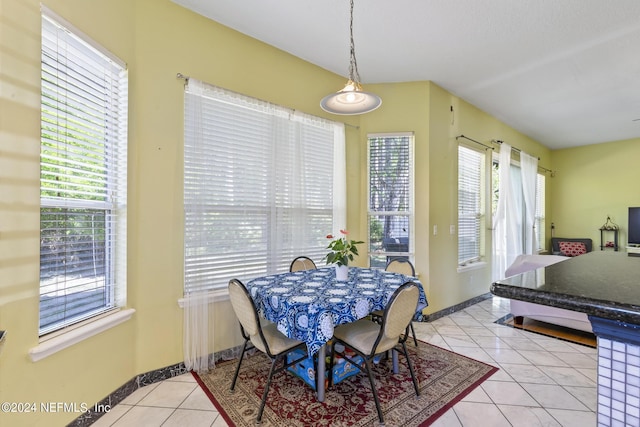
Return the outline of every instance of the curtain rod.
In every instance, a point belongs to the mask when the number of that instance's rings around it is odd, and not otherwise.
[[[497,144],[502,144],[505,142],[501,140],[491,140],[492,143]],[[511,149],[517,152],[522,152],[522,150],[516,147],[512,146],[511,145]],[[537,159],[540,160],[539,156]]]
[[[494,148],[490,146],[484,144],[480,142],[465,136],[466,135],[460,134],[462,135],[456,136],[456,140],[460,139],[458,138],[463,138],[473,142],[482,146],[488,149],[494,150]]]
[[[538,168],[546,172],[550,172],[552,177],[556,176],[555,175],[555,171],[552,170],[541,166],[538,166]]]
[[[538,165],[538,168],[546,172],[550,172],[552,177],[555,175],[555,172],[552,170]],[[521,149],[517,148],[518,147],[511,146],[511,149],[517,152],[521,153],[522,151]],[[499,140],[492,140],[491,142],[495,144],[501,144],[505,141]],[[539,156],[537,159],[540,160]]]
[[[185,83],[188,84],[190,77],[179,72],[176,74],[176,78],[185,80]],[[325,120],[329,120],[334,122],[341,123],[348,127],[351,127],[356,129],[360,129],[360,127],[352,124],[329,119],[325,119]],[[277,105],[278,106],[292,111],[293,114],[297,110],[267,101],[264,102],[268,102],[273,105]],[[244,94],[240,94],[238,95],[242,95]]]

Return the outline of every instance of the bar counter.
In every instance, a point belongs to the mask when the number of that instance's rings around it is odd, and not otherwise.
[[[578,311],[605,319],[630,323],[640,325],[640,257],[628,256],[625,252],[603,251],[594,251],[565,261],[495,282],[491,286],[491,292],[498,296]]]
[[[497,281],[491,285],[491,292],[496,296],[587,313],[598,340],[598,426],[625,425],[640,426],[640,257],[629,256],[626,252],[604,251],[594,251],[549,266]]]

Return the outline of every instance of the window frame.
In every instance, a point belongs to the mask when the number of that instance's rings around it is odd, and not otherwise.
[[[392,132],[388,133],[372,133],[367,135],[367,233],[368,237],[367,256],[370,267],[383,268],[391,259],[398,258],[407,259],[413,263],[415,262],[415,164],[415,137],[414,132]],[[374,210],[371,205],[372,199],[372,139],[386,139],[407,138],[408,146],[406,150],[408,157],[406,161],[406,182],[403,190],[406,195],[406,208],[402,210]],[[408,227],[406,250],[402,250],[405,245],[400,239],[405,236],[399,237],[388,236],[388,239],[394,238],[396,243],[389,243],[386,245],[398,250],[386,250],[383,235],[380,249],[374,249],[373,246],[378,244],[381,238],[373,236],[372,221],[375,217],[406,217],[406,223]]]
[[[486,212],[488,200],[487,160],[488,156],[486,150],[482,150],[466,144],[459,143],[457,150],[457,167],[458,171],[457,188],[457,226],[458,232],[457,249],[457,264],[459,269],[474,265],[483,262],[485,256],[484,249],[486,239],[485,228]],[[461,166],[460,168],[461,157],[460,150],[467,150],[474,155],[480,155],[478,168],[477,189],[478,194],[477,207],[474,213],[462,215],[460,199],[461,195]],[[471,236],[471,240],[476,239],[475,250],[469,256],[462,252],[461,238],[470,237],[465,233],[460,230],[466,230],[467,226],[461,227],[461,218],[473,218],[476,224],[477,235]]]
[[[126,264],[128,77],[125,63],[71,24],[43,6],[42,10],[41,172],[41,232],[39,336],[56,335],[90,321],[102,319],[106,314],[126,305]],[[48,228],[44,225],[48,218],[62,221],[64,228]],[[93,221],[92,211],[103,218],[102,226]],[[86,243],[80,238],[86,228],[91,231]],[[68,259],[77,265],[75,273],[67,265]],[[79,300],[79,311],[74,313],[73,300]],[[54,283],[45,279],[50,274],[57,274]],[[91,216],[91,222],[82,222],[82,215]],[[88,268],[81,255],[91,260]],[[104,259],[95,249],[104,249]],[[62,216],[52,217],[53,211],[58,211]],[[62,243],[52,245],[59,238]],[[92,297],[98,302],[93,306]]]

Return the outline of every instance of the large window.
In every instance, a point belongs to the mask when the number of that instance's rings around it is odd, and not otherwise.
[[[370,266],[384,268],[387,262],[393,258],[404,258],[413,260],[413,165],[413,133],[398,133],[394,134],[368,135],[369,182],[368,213],[369,237],[369,252]]]
[[[484,184],[485,153],[460,145],[458,149],[458,265],[464,265],[481,260],[481,233],[484,210],[483,209],[484,202],[483,192]]]
[[[307,115],[189,79],[185,92],[184,180],[185,247],[185,292],[208,289],[226,289],[231,278],[246,280],[258,276],[286,271],[294,257],[305,254],[320,265],[327,251],[327,235],[345,227],[345,195],[344,131],[343,125]]]
[[[45,10],[42,21],[41,174],[40,322],[39,328],[42,335],[104,312],[124,304],[126,280],[126,208],[127,76],[125,64],[102,49],[67,23]]]

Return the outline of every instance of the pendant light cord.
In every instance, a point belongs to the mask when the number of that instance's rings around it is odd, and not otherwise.
[[[353,20],[354,0],[350,0],[350,52],[349,75],[349,79],[354,82],[358,89],[360,88],[360,78],[357,66],[356,58],[355,53],[355,45],[353,35]]]
[[[333,114],[351,115],[367,113],[376,109],[381,105],[382,101],[379,96],[368,92],[362,91],[359,74],[357,66],[353,33],[354,0],[350,0],[350,49],[349,72],[349,80],[342,90],[325,96],[320,102],[320,105],[323,110]]]

